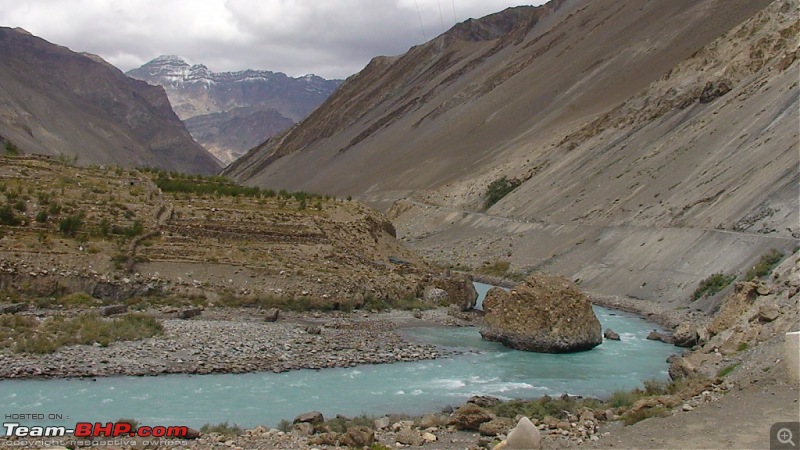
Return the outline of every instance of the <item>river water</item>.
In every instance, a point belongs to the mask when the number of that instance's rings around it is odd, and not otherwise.
[[[604,397],[616,390],[638,387],[647,379],[667,379],[666,358],[679,349],[664,343],[646,340],[647,333],[657,327],[635,315],[594,307],[604,329],[611,328],[620,334],[622,341],[606,341],[591,351],[556,355],[515,351],[481,339],[477,328],[411,328],[403,331],[409,338],[460,350],[463,354],[438,360],[355,367],[343,369],[305,370],[277,374],[265,373],[190,376],[126,377],[99,378],[95,381],[73,379],[0,381],[0,414],[34,413],[60,415],[62,420],[49,419],[40,425],[73,425],[78,421],[111,421],[121,418],[133,418],[146,425],[185,425],[197,427],[205,423],[231,422],[250,427],[261,424],[274,427],[281,419],[291,419],[301,413],[317,409],[329,417],[339,413],[344,415],[402,413],[415,414],[436,411],[448,405],[457,405],[473,395],[492,395],[504,398],[531,398],[547,395],[567,394]],[[30,421],[21,421],[25,424],[38,424]]]

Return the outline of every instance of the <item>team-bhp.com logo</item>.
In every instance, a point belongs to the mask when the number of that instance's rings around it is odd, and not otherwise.
[[[23,426],[19,423],[11,423],[5,422],[3,426],[5,430],[5,435],[23,438],[63,437],[70,435],[80,438],[105,437],[109,438],[126,437],[163,438],[181,439],[190,437],[189,427],[183,426],[141,426],[134,428],[131,424],[123,422],[114,423],[110,422],[104,423],[98,423],[80,422],[72,429],[62,426]]]

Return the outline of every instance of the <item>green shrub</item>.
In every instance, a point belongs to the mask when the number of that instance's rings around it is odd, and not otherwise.
[[[83,225],[83,213],[77,213],[79,214],[70,215],[64,218],[59,221],[59,231],[63,234],[68,237],[75,237],[77,233]]]
[[[770,275],[775,267],[779,264],[785,255],[780,250],[772,249],[767,253],[762,256],[758,263],[747,271],[744,277],[745,281],[749,281],[757,278],[761,278]]]
[[[725,377],[734,371],[738,365],[739,364],[734,364],[730,365],[720,369],[717,373],[717,377],[721,378]]]
[[[27,210],[26,204],[24,200],[20,199],[15,202],[14,207],[17,211],[24,212]]]
[[[23,221],[17,216],[15,214],[11,206],[9,205],[5,205],[0,208],[0,225],[19,226]]]
[[[134,221],[132,225],[123,229],[122,232],[126,237],[131,238],[144,234],[144,228],[141,221],[136,220],[138,221]]]
[[[59,298],[56,302],[61,305],[69,307],[76,307],[95,306],[102,303],[99,299],[96,299],[88,294],[83,292],[77,292],[75,293],[69,294]]]
[[[358,426],[364,426],[372,429],[375,418],[365,414],[351,419],[343,416],[337,416],[336,418],[325,421],[321,426],[329,429],[333,432],[341,433],[345,433],[349,427]]]
[[[616,408],[626,408],[632,406],[635,402],[643,397],[643,392],[637,389],[637,390],[628,391],[620,390],[615,391],[609,398],[606,403],[611,407]]]
[[[749,346],[747,342],[743,342],[738,345],[737,350],[738,351],[740,352],[748,350]]]
[[[13,349],[18,352],[44,354],[53,352],[62,346],[80,344],[85,345],[98,344],[102,346],[108,346],[111,342],[138,340],[163,334],[164,329],[158,320],[151,316],[135,313],[128,314],[119,318],[105,319],[91,313],[71,318],[60,316],[49,318],[35,325],[24,324],[14,331],[14,339],[0,341],[0,345],[13,345]]]
[[[510,268],[511,262],[503,260],[498,260],[491,264],[485,264],[477,271],[481,273],[487,275],[499,277],[504,277],[508,272]]]
[[[697,300],[705,296],[711,296],[721,291],[735,280],[735,275],[727,275],[720,273],[716,273],[700,281],[698,287],[693,294],[693,299]]]
[[[202,426],[200,430],[203,433],[216,433],[221,434],[227,436],[237,436],[243,434],[244,430],[236,424],[230,424],[228,421],[212,425],[207,423]]]
[[[277,428],[278,430],[284,432],[288,433],[292,430],[292,426],[293,424],[289,420],[283,419],[278,423]]]
[[[12,141],[8,140],[6,140],[4,146],[7,154],[10,155],[15,156],[19,155],[19,148]]]
[[[40,211],[36,216],[36,221],[39,223],[46,223],[49,217],[46,211]]]
[[[515,189],[521,185],[521,181],[516,179],[509,180],[505,175],[503,177],[492,182],[488,185],[485,193],[484,208],[488,209]]]

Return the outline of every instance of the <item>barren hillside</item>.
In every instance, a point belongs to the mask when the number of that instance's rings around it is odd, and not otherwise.
[[[800,235],[798,224],[798,170],[797,1],[625,1],[553,1],[540,8],[521,7],[460,24],[441,36],[396,58],[377,58],[299,126],[257,148],[227,170],[233,176],[254,185],[315,189],[352,194],[387,209],[398,199],[391,212],[402,237],[433,259],[475,268],[508,260],[512,271],[544,270],[566,275],[597,292],[687,303],[698,281],[715,272],[739,273],[771,248],[792,249]],[[511,182],[497,203],[487,204],[487,187],[504,177]]]
[[[0,143],[9,141],[23,152],[74,158],[82,165],[99,164],[158,167],[186,172],[210,174],[218,172],[220,167],[215,158],[193,140],[184,126],[172,110],[163,89],[130,78],[97,56],[80,54],[33,36],[21,29],[0,28]]]

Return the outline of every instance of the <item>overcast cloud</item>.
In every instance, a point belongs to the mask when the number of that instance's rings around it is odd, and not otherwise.
[[[281,71],[296,76],[313,73],[329,78],[344,78],[360,70],[375,55],[397,55],[437,35],[455,23],[471,17],[476,18],[513,6],[544,3],[544,0],[356,0],[203,0],[191,2],[183,0],[0,0],[0,25],[23,28],[40,37],[75,50],[95,53],[123,70],[132,69],[162,54],[176,54],[206,65],[213,71],[221,72],[248,68]]]

